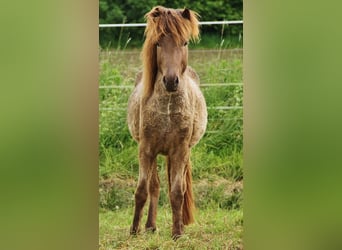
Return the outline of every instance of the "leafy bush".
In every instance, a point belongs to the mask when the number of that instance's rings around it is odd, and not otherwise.
[[[242,183],[238,182],[234,183],[222,178],[214,177],[214,180],[205,179],[195,182],[194,189],[196,206],[201,209],[214,208],[228,209],[229,210],[234,209],[238,209],[242,208]]]
[[[99,15],[101,24],[116,23],[141,23],[145,22],[144,15],[156,5],[162,5],[171,8],[181,8],[186,7],[199,13],[201,17],[200,20],[206,21],[227,20],[242,20],[243,14],[243,4],[242,0],[228,0],[216,1],[212,0],[204,1],[193,1],[187,0],[183,1],[177,0],[172,1],[168,0],[159,0],[161,1],[151,0],[142,1],[138,0],[118,1],[108,0],[99,0]],[[143,36],[144,29],[139,27],[128,28],[100,28],[100,43],[102,47],[113,46],[123,48],[128,41],[130,46],[136,47],[141,45],[144,39]],[[238,37],[242,35],[242,25],[234,25],[229,27],[217,25],[208,25],[200,27],[203,35],[211,34],[215,34],[221,37]]]

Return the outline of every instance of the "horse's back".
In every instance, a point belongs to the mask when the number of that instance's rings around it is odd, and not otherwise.
[[[207,109],[205,99],[199,87],[200,81],[199,77],[195,70],[188,66],[187,69],[187,74],[193,82],[195,82],[194,92],[195,98],[194,116],[193,123],[193,131],[189,145],[191,147],[198,143],[200,139],[201,139],[205,132],[207,124]]]
[[[140,99],[142,88],[142,72],[138,72],[135,83],[135,87],[130,97],[129,96],[128,104],[127,121],[129,130],[133,138],[138,142],[139,140],[139,133],[140,113]]]
[[[142,80],[142,74],[143,74],[141,70],[139,73],[138,71],[135,81],[135,86],[137,86]]]
[[[188,76],[193,80],[199,85],[200,84],[200,80],[198,75],[194,69],[192,67],[188,66],[187,69]]]

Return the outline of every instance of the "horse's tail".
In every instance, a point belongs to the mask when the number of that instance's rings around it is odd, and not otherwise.
[[[194,217],[193,213],[195,209],[195,207],[192,189],[192,181],[191,164],[190,159],[189,159],[185,167],[185,177],[184,175],[185,181],[185,189],[183,205],[183,209],[182,213],[183,217],[183,225],[187,225],[194,222]],[[167,155],[167,167],[168,187],[169,193],[171,190],[170,169],[171,166],[170,161],[170,159]]]
[[[186,181],[185,179],[186,184],[184,197],[183,210],[183,225],[187,225],[194,222],[194,218],[193,213],[195,209],[195,207],[192,189],[192,181],[191,164],[190,159],[189,159],[185,167],[185,171],[186,171],[185,175]]]

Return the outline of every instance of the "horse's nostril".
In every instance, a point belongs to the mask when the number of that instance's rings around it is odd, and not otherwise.
[[[176,91],[179,83],[179,79],[178,76],[174,75],[166,75],[164,76],[163,76],[162,80],[166,88],[166,90],[171,92]]]
[[[163,76],[162,80],[164,84],[177,84],[179,83],[179,79],[178,76]]]

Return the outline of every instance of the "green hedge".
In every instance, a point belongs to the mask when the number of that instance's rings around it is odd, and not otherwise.
[[[121,1],[105,0],[99,0],[99,10],[100,24],[119,23],[140,23],[145,22],[144,15],[153,7],[157,5],[161,5],[172,8],[182,8],[186,7],[199,13],[202,21],[240,20],[243,20],[243,7],[242,0],[200,1],[196,2],[187,0],[183,1],[178,0],[172,1],[162,0],[158,1],[154,0],[148,0],[144,1],[136,0]],[[100,28],[100,43],[101,47],[139,47],[143,42],[144,38],[143,36],[144,28],[140,27],[132,27],[128,28]],[[241,37],[243,28],[242,25],[232,25],[227,28],[227,25],[206,25],[201,27],[202,37],[207,35],[212,36],[213,34],[223,39],[231,39],[236,40],[236,37]]]

